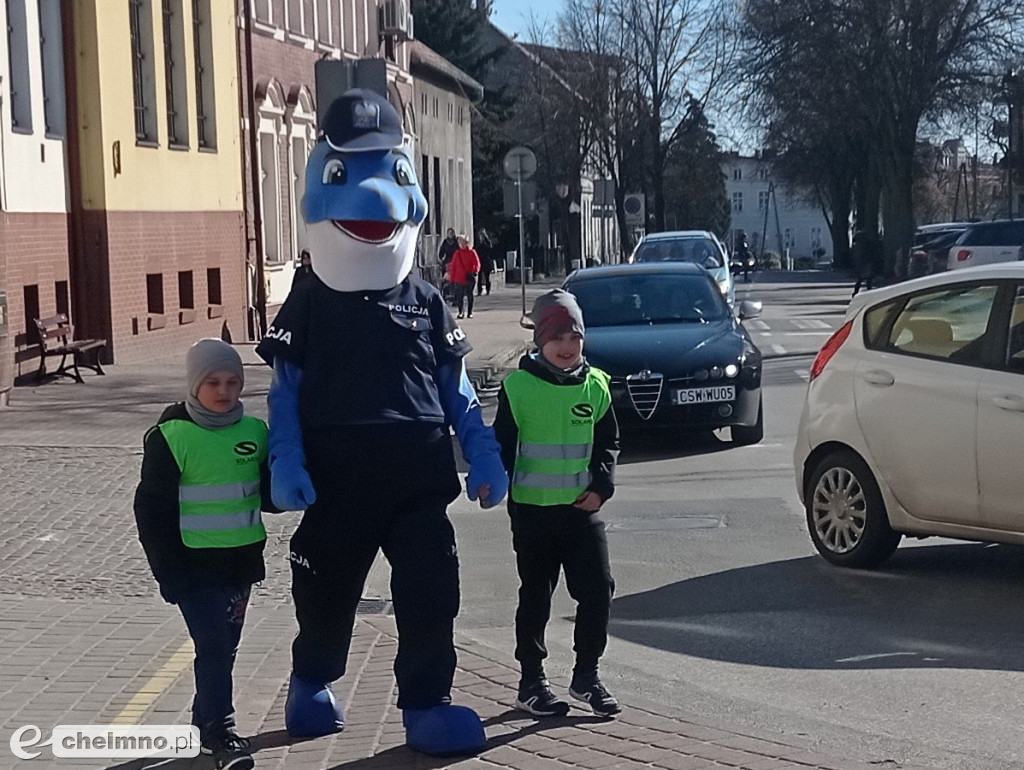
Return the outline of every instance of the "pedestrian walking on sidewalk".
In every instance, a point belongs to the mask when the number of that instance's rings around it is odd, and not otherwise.
[[[459,235],[457,240],[459,248],[454,254],[449,265],[449,279],[455,287],[455,299],[458,312],[457,318],[461,319],[465,317],[472,318],[474,306],[474,287],[481,268],[480,258],[476,251],[470,247],[467,236]],[[464,316],[463,305],[467,305],[468,312]]]
[[[522,668],[515,707],[538,716],[565,716],[570,705],[552,692],[542,664],[547,655],[545,633],[560,572],[564,570],[567,589],[577,604],[574,638],[575,663],[568,695],[586,703],[598,716],[613,717],[622,709],[598,676],[598,663],[605,650],[614,583],[610,568],[605,525],[598,512],[614,491],[614,472],[619,451],[619,431],[611,403],[608,374],[587,364],[583,355],[584,325],[582,312],[573,295],[556,288],[538,297],[531,312],[538,352],[522,357],[519,370],[506,377],[500,392],[494,428],[511,481],[508,505],[520,584],[515,624],[516,639],[515,656]]]
[[[495,246],[489,234],[486,229],[482,228],[478,231],[474,246],[480,258],[481,268],[477,284],[477,296],[481,296],[485,291],[488,296],[491,291],[491,276],[495,267],[495,260],[494,256]]]
[[[252,585],[266,578],[263,554],[266,537],[260,510],[279,511],[271,504],[266,423],[246,414],[239,398],[244,382],[244,371],[238,351],[219,339],[209,338],[197,341],[186,354],[187,392],[186,401],[167,406],[156,425],[145,434],[141,478],[135,494],[134,509],[139,536],[162,597],[180,609],[195,647],[195,694],[192,706],[192,724],[199,728],[202,753],[212,755],[217,769],[244,770],[254,767],[249,741],[236,732],[232,674]]]

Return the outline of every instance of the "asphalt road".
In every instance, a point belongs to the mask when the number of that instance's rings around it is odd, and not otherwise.
[[[726,719],[770,733],[802,736],[832,755],[898,767],[901,763],[978,770],[1024,767],[1019,725],[1024,714],[1021,636],[1024,626],[1023,550],[934,539],[905,543],[885,568],[870,572],[838,570],[814,555],[793,481],[792,448],[811,355],[838,325],[848,299],[848,289],[834,285],[778,288],[753,284],[749,294],[765,302],[764,316],[748,325],[757,342],[772,357],[765,369],[766,438],[759,446],[732,448],[724,437],[698,441],[626,442],[619,473],[617,494],[606,508],[613,568],[618,583],[604,674],[613,691]],[[462,501],[453,507],[463,565],[464,601],[459,626],[488,645],[511,647],[517,584],[505,513],[485,513]],[[572,664],[572,603],[562,587],[556,596],[555,617],[549,628],[549,674],[566,675]]]

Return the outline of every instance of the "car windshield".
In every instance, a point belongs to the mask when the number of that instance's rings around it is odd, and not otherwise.
[[[709,269],[714,269],[722,267],[720,251],[714,241],[701,237],[674,239],[653,239],[641,242],[634,256],[634,262],[690,262]]]
[[[585,324],[589,327],[617,326],[621,325],[685,323],[705,323],[729,317],[730,311],[721,294],[709,276],[705,274],[678,275],[659,273],[604,276],[571,282],[566,288],[576,296],[583,311]]]

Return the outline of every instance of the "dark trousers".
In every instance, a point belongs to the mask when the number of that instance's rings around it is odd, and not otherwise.
[[[423,709],[448,701],[456,664],[453,627],[460,600],[458,561],[454,530],[445,511],[460,489],[448,427],[411,422],[408,426],[360,426],[321,432],[306,440],[307,464],[317,495],[317,502],[307,510],[291,542],[292,588],[299,630],[292,647],[294,673],[305,681],[329,683],[344,675],[356,612],[366,578],[379,549],[392,565],[391,593],[400,641],[394,666],[399,692],[399,709]]]
[[[598,514],[590,514],[568,505],[542,507],[509,502],[509,506],[515,554],[520,581],[519,602],[515,618],[516,636],[515,655],[526,677],[540,674],[546,657],[545,630],[550,616],[552,595],[558,583],[560,571],[564,570],[567,590],[577,604],[574,635],[575,673],[583,674],[595,671],[606,646],[611,602],[615,585],[611,574],[604,522]]]
[[[485,269],[480,272],[477,282],[477,296],[481,295],[486,288],[486,292],[489,296],[491,289],[491,270],[487,270]]]
[[[466,284],[455,284],[456,300],[456,304],[459,314],[463,313],[464,302],[468,304],[468,313],[472,315],[474,306],[474,282],[472,279]]]
[[[186,594],[179,599],[178,606],[184,618],[195,647],[194,667],[196,691],[192,708],[192,724],[199,727],[201,740],[214,738],[236,727],[232,675],[249,598],[251,586],[246,585],[230,588],[205,590]]]

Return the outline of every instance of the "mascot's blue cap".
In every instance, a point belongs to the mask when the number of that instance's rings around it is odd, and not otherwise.
[[[402,146],[403,134],[401,119],[398,113],[385,97],[371,90],[356,88],[347,91],[332,102],[322,123],[321,132],[329,145],[336,151],[357,152],[386,150]]]

